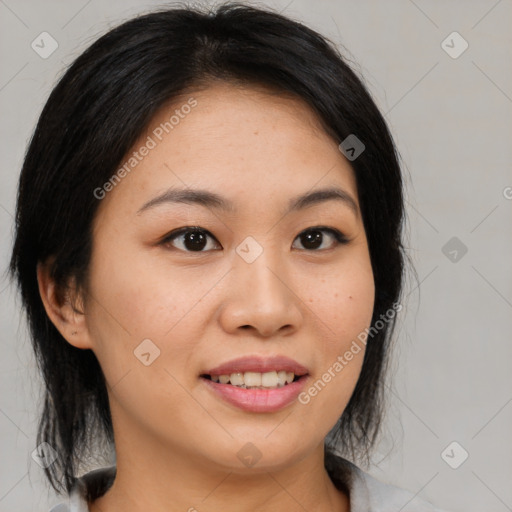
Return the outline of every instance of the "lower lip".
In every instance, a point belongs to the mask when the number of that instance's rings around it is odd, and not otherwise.
[[[212,391],[219,395],[226,401],[244,411],[261,413],[268,412],[274,412],[284,408],[295,401],[303,388],[307,378],[304,376],[296,381],[279,388],[269,389],[249,389],[241,388],[228,384],[217,383],[204,378],[200,378]]]

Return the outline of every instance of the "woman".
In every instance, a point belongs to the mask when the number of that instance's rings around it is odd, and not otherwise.
[[[388,128],[366,89],[332,45],[315,32],[279,14],[237,4],[227,4],[209,13],[187,8],[160,11],[130,20],[99,39],[74,62],[52,93],[42,113],[26,156],[19,185],[16,238],[10,268],[18,281],[29,321],[34,347],[46,385],[46,398],[37,437],[42,465],[53,488],[70,496],[52,511],[116,512],[194,510],[432,511],[436,509],[407,491],[379,483],[348,460],[367,460],[378,433],[382,408],[384,371],[401,294],[405,255],[401,239],[404,210],[400,166]],[[105,466],[78,476],[103,456]],[[115,447],[115,464],[105,465]]]

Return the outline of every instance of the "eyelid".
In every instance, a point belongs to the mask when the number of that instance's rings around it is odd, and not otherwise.
[[[316,225],[303,229],[297,236],[303,235],[301,234],[311,231],[326,231],[339,238],[344,240],[349,241],[349,239],[343,232],[336,228],[323,225]]]
[[[200,226],[183,226],[185,227],[178,228],[166,234],[158,243],[162,245],[170,244],[171,241],[181,235],[190,231],[200,231],[208,236],[214,240],[216,244],[222,248],[221,244],[213,234],[208,230]],[[181,252],[196,253],[203,253],[209,251],[183,251]],[[174,248],[176,249],[182,251],[178,248]]]
[[[323,225],[309,227],[303,230],[295,237],[294,241],[304,234],[311,231],[315,231],[328,232],[332,236],[333,236],[336,242],[333,248],[335,248],[341,245],[345,245],[349,243],[350,239],[342,232],[336,228]],[[318,252],[320,253],[328,249],[319,250],[309,249],[299,249],[302,251],[313,252],[311,253]]]

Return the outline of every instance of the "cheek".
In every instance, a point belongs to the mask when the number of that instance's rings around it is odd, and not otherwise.
[[[370,325],[374,306],[375,290],[372,271],[369,262],[356,262],[328,275],[314,275],[304,282],[303,288],[306,305],[316,316],[325,329],[326,338],[332,341],[333,348],[340,350],[354,337]]]
[[[95,345],[94,349],[114,399],[110,406],[126,408],[135,417],[141,415],[141,411],[160,410],[162,403],[173,403],[164,414],[167,423],[178,421],[177,412],[190,408],[190,397],[178,383],[185,382],[181,370],[188,368],[194,355],[194,340],[201,340],[199,323],[190,321],[194,314],[195,308],[210,283],[204,282],[191,282],[185,278],[183,273],[175,270],[172,276],[164,270],[138,263],[135,257],[122,259],[104,257],[101,261],[101,266],[92,267],[90,284],[93,298],[89,304],[89,329]]]
[[[92,268],[91,288],[95,294],[96,302],[106,310],[121,329],[135,340],[146,338],[162,339],[187,312],[191,310],[200,299],[208,285],[201,277],[197,279],[188,272],[183,272],[169,264],[165,265],[155,259],[151,260],[144,251],[131,248],[123,259],[119,257],[120,252],[113,251],[109,253],[98,250],[97,263]]]
[[[96,258],[91,265],[91,279],[90,284],[92,298],[88,315],[90,319],[89,327],[99,361],[104,362],[113,380],[123,375],[131,368],[138,368],[141,364],[134,353],[144,340],[152,340],[148,345],[158,355],[154,365],[163,367],[186,368],[194,353],[195,346],[203,338],[205,298],[225,272],[221,267],[208,272],[199,266],[195,269],[189,267],[186,272],[176,266],[153,260],[150,266],[144,251],[125,251],[127,257],[119,258],[120,251],[111,250],[102,252],[98,250]]]
[[[370,261],[364,254],[359,258],[351,258],[344,267],[340,266],[338,271],[328,276],[314,275],[304,283],[304,290],[308,290],[306,303],[317,319],[317,343],[321,345],[321,350],[316,350],[316,372],[299,398],[300,403],[315,416],[322,418],[320,422],[325,428],[327,433],[341,415],[351,396],[360,374],[365,352],[364,334],[370,326],[373,313],[375,290]]]

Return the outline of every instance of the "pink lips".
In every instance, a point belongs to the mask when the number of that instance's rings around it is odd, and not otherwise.
[[[209,370],[203,373],[210,375],[224,375],[239,372],[258,372],[262,373],[276,370],[277,371],[283,370],[288,372],[292,372],[296,375],[304,375],[309,372],[306,368],[290,358],[283,356],[278,356],[266,358],[254,356],[252,357],[246,357],[235,359]]]
[[[261,413],[278,411],[295,401],[303,388],[307,379],[308,369],[293,360],[284,356],[265,358],[255,356],[236,359],[220,365],[207,371],[203,374],[218,376],[241,372],[256,372],[263,373],[273,371],[282,371],[293,372],[299,379],[282,387],[273,389],[246,389],[227,384],[216,383],[205,378],[200,379],[208,388],[227,402],[244,411]]]

